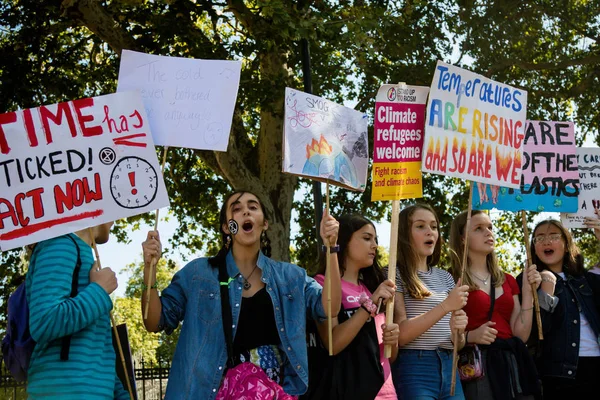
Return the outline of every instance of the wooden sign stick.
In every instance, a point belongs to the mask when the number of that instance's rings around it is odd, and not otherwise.
[[[527,280],[527,269],[532,263],[532,257],[530,248],[528,226],[527,228],[526,212],[522,209],[521,213],[524,235],[524,242],[526,250],[527,258],[527,262],[526,267],[524,271],[523,280]],[[544,340],[543,336],[542,323],[541,319],[539,301],[535,285],[532,285],[532,293],[538,331],[538,336],[539,340]]]
[[[150,264],[150,270],[145,284],[147,289],[146,290],[146,306],[144,310],[144,321],[148,318],[149,307],[150,303],[150,294],[151,292],[150,288],[152,284],[151,283],[152,276],[156,267],[158,260],[153,257]],[[164,174],[164,169],[168,150],[168,146],[165,146],[163,150],[163,155],[161,167],[161,174]],[[157,209],[155,213],[155,221],[154,230],[156,231],[158,230],[159,214],[159,209]]]
[[[396,282],[396,274],[397,252],[398,236],[399,214],[399,208],[400,200],[393,200],[392,203],[391,229],[390,234],[390,245],[388,273],[388,279],[392,280],[392,282]],[[394,311],[394,297],[386,302],[386,323],[388,326],[393,323]],[[384,345],[384,356],[387,358],[391,358],[392,354],[392,345]]]
[[[110,315],[113,331],[115,335],[120,357],[125,374],[127,386],[130,398],[130,400],[134,400],[134,396],[132,390],[128,372],[121,344],[116,322],[114,318],[113,312],[111,310]],[[95,242],[95,238],[93,228],[89,228],[88,231],[90,236],[92,247],[94,250],[95,255],[98,266],[98,269],[101,269],[101,262],[98,250]]]
[[[460,281],[462,285],[462,283],[467,264],[468,256],[469,233],[471,220],[472,208],[473,186],[473,182],[469,180],[469,196],[467,214],[467,219],[464,231],[465,236],[463,256],[462,260],[461,269]],[[457,357],[459,336],[458,335],[458,330],[452,333],[454,337],[453,352],[452,374],[451,383],[451,389],[450,393],[454,397],[456,383],[457,365]]]
[[[331,266],[330,263],[330,243],[327,243],[326,250],[326,275],[327,301],[327,310],[328,316],[327,320],[328,324],[328,335],[329,355],[333,357],[332,328],[331,294],[331,274],[330,270]],[[326,186],[326,211],[325,215],[330,215],[330,201],[329,184],[327,181]]]

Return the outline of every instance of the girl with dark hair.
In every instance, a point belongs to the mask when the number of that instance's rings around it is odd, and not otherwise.
[[[585,398],[598,398],[597,379],[600,368],[600,316],[598,308],[600,304],[600,276],[585,271],[583,258],[569,231],[558,220],[546,220],[537,224],[532,234],[531,247],[532,261],[541,270],[542,282],[539,293],[544,340],[540,343],[541,351],[538,365],[542,376],[544,399]],[[593,229],[596,236],[600,241],[600,219],[587,217],[586,226]]]
[[[326,319],[327,292],[300,267],[268,258],[263,252],[269,253],[269,243],[266,233],[268,224],[264,206],[254,194],[247,192],[236,192],[225,199],[220,216],[220,228],[223,238],[223,245],[216,257],[195,259],[178,272],[160,297],[156,287],[156,276],[151,276],[150,287],[146,287],[142,296],[142,308],[146,307],[146,290],[151,290],[148,318],[144,322],[147,330],[153,332],[164,330],[169,334],[184,320],[172,365],[166,395],[166,399],[238,399],[241,393],[255,398],[276,399],[290,399],[305,392],[308,385],[308,366],[305,333],[306,316],[316,319]],[[152,230],[143,244],[144,256],[144,280],[149,274],[151,261],[160,257],[161,247],[158,233]],[[340,299],[340,281],[336,253],[331,254],[331,308],[333,316],[338,314]],[[325,215],[321,222],[321,236],[325,244],[334,247],[337,241],[338,223],[332,216]]]
[[[464,309],[468,317],[465,339],[466,344],[477,344],[481,349],[484,374],[478,379],[462,383],[466,399],[490,400],[531,399],[540,392],[534,363],[524,343],[529,339],[533,318],[533,302],[532,285],[539,287],[542,279],[533,264],[527,271],[528,283],[522,290],[522,308],[519,298],[520,291],[516,279],[500,269],[495,252],[495,243],[492,222],[487,213],[479,210],[473,210],[468,233],[466,229],[467,211],[460,213],[451,224],[450,243],[453,276],[457,279],[461,276],[464,251],[464,243],[468,234],[468,250],[467,265],[464,272],[463,281],[469,287],[470,293],[467,304]]]
[[[442,240],[439,236],[439,220],[434,210],[426,204],[416,204],[402,210],[399,217],[397,276],[396,281],[400,295],[395,297],[395,320],[400,326],[399,344],[400,348],[396,362],[392,366],[393,379],[399,399],[423,399],[434,400],[463,398],[462,387],[457,385],[454,397],[450,395],[452,364],[453,336],[451,332],[458,331],[460,340],[459,349],[464,345],[464,330],[468,322],[462,308],[466,303],[468,294],[468,286],[455,285],[451,275],[444,270],[436,267],[440,257]]]
[[[334,357],[328,357],[327,323],[323,323],[310,326],[308,339],[310,366],[309,390],[303,398],[310,399],[350,400],[397,399],[390,373],[390,361],[384,357],[383,349],[386,344],[392,346],[392,361],[396,358],[399,329],[397,324],[385,325],[385,315],[378,312],[378,304],[393,297],[395,289],[394,283],[386,278],[377,260],[377,239],[375,227],[371,221],[359,215],[345,215],[339,218],[339,266],[341,274],[342,310],[334,322],[332,343]],[[320,283],[324,281],[325,266],[323,261],[315,278]]]

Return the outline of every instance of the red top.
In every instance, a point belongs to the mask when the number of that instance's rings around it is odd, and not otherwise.
[[[496,298],[492,317],[492,321],[496,323],[494,327],[498,332],[497,337],[507,339],[513,336],[510,324],[510,320],[514,305],[513,295],[518,295],[520,292],[518,285],[514,277],[505,273],[505,280],[502,286],[504,292],[501,296]],[[477,290],[469,293],[468,302],[464,309],[468,317],[467,332],[476,329],[487,322],[490,306],[490,296],[482,290]],[[498,287],[495,292],[498,293]]]

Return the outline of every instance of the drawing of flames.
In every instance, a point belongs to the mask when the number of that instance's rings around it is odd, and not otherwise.
[[[341,150],[341,146],[337,143],[333,143],[336,145],[335,152],[333,146],[321,135],[319,141],[313,138],[310,144],[306,144],[306,161],[303,167],[302,173],[309,176],[325,178],[341,182],[354,188],[358,188],[359,183],[357,178],[356,169],[352,163],[351,159]]]
[[[327,156],[331,154],[332,150],[332,146],[326,140],[322,134],[319,141],[313,138],[311,144],[306,145],[306,157],[308,161],[312,156],[317,155],[322,155]]]

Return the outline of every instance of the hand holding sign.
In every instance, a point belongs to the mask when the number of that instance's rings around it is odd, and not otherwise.
[[[586,227],[594,230],[594,233],[597,239],[600,240],[600,204],[594,211],[596,215],[596,217],[585,217],[584,223]]]
[[[102,287],[109,295],[117,289],[118,285],[116,275],[114,271],[107,267],[99,269],[97,260],[92,267],[90,271],[89,277],[91,283],[95,283]]]
[[[160,240],[159,231],[149,231],[147,235],[147,239],[142,244],[144,263],[146,268],[149,268],[153,260],[159,259],[162,253],[162,246]]]

